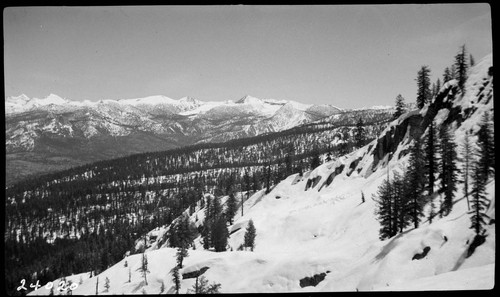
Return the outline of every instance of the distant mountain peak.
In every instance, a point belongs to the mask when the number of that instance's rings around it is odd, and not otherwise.
[[[187,97],[183,97],[179,99],[179,102],[184,103],[192,103],[197,104],[201,103],[201,101],[195,98],[190,96],[185,96]]]
[[[6,99],[9,101],[13,101],[11,102],[20,101],[29,101],[30,99],[27,95],[23,94],[16,96],[11,96]]]
[[[264,103],[264,101],[260,99],[249,95],[245,95],[244,97],[236,101],[235,103],[240,104],[260,104]]]
[[[33,98],[29,101],[31,101],[36,105],[48,105],[52,104],[57,105],[61,105],[69,102],[68,100],[64,99],[59,96],[55,94],[52,93],[50,94],[44,98],[41,99],[37,98]]]

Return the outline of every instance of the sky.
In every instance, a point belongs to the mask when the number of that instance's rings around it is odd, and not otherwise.
[[[451,65],[455,56],[464,43],[477,62],[492,51],[491,10],[487,3],[468,4],[326,5],[278,6],[154,6],[62,7],[8,7],[3,10],[5,97],[24,94],[30,97],[43,98],[52,93],[70,100],[126,99],[162,95],[175,99],[190,96],[205,101],[237,100],[246,95],[262,98],[285,99],[317,104],[330,104],[344,108],[356,108],[378,105],[393,105],[397,95],[401,94],[407,102],[415,102],[417,73],[422,65],[430,66],[432,82],[442,77],[444,68]]]

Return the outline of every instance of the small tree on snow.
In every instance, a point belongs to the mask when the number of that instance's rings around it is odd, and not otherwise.
[[[185,248],[187,247],[179,247],[177,250],[176,256],[177,264],[178,267],[181,268],[183,267],[183,262],[184,258],[188,256],[188,250]]]
[[[142,255],[141,265],[138,269],[141,273],[144,278],[146,286],[147,284],[148,286],[147,277],[147,273],[151,272],[148,269],[148,262],[147,257],[144,252]]]
[[[104,291],[107,292],[108,292],[110,287],[110,281],[108,277],[105,278],[105,282],[104,286],[106,290]]]
[[[252,220],[250,220],[246,229],[246,232],[244,236],[244,246],[246,247],[250,247],[251,251],[253,251],[255,244],[256,230],[254,224]]]
[[[180,276],[181,278],[179,271],[179,267],[177,266],[175,266],[172,272],[172,279],[174,283],[176,294],[179,294],[180,289],[181,285],[181,281]]]
[[[398,223],[393,221],[395,221],[394,210],[395,206],[394,197],[394,192],[392,188],[393,186],[390,181],[387,179],[382,182],[378,188],[377,194],[374,198],[377,205],[376,212],[377,218],[381,226],[379,233],[379,238],[382,240],[392,237],[396,234],[395,229],[393,225]]]

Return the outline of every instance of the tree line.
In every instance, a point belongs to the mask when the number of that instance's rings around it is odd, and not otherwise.
[[[475,230],[476,236],[485,236],[486,213],[488,200],[485,194],[487,184],[490,178],[494,177],[494,133],[491,124],[493,120],[486,111],[480,121],[480,128],[477,134],[477,149],[471,144],[470,131],[466,132],[463,142],[459,144],[455,143],[451,127],[443,123],[438,130],[435,123],[431,122],[424,135],[423,140],[414,139],[410,147],[408,165],[403,173],[394,172],[391,177],[388,170],[387,177],[379,187],[374,199],[377,204],[376,215],[381,225],[379,236],[382,240],[393,237],[411,225],[415,228],[419,227],[420,221],[424,214],[424,207],[428,207],[428,220],[431,224],[435,216],[443,217],[448,215],[452,210],[458,184],[463,183],[464,195],[471,214],[471,228]],[[462,97],[464,95],[468,67],[475,65],[472,55],[468,56],[464,44],[455,58],[455,62],[452,66],[445,69],[443,76],[444,83],[455,78]],[[429,75],[430,71],[426,65],[419,70],[417,77],[417,107],[421,109],[438,94],[440,87],[439,78],[431,89]],[[399,95],[396,99],[396,116],[404,114],[404,99]],[[460,148],[463,158],[459,159],[456,148]],[[440,197],[440,201],[435,201],[436,197]]]

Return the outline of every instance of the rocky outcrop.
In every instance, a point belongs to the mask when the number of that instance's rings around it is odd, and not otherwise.
[[[308,180],[306,184],[305,190],[306,192],[309,188],[313,188],[318,184],[322,177],[320,176],[316,176],[316,177],[309,179]]]
[[[182,279],[187,279],[194,278],[198,277],[207,271],[210,268],[205,266],[198,270],[193,271],[185,273],[182,274]]]
[[[431,249],[429,246],[427,246],[424,248],[422,253],[418,253],[413,256],[412,260],[419,260],[425,257]]]
[[[404,141],[405,137],[409,137],[408,141],[421,137],[429,125],[434,119],[440,109],[446,108],[450,109],[450,116],[447,118],[455,120],[460,124],[462,120],[461,110],[460,107],[452,108],[453,100],[458,90],[456,81],[452,80],[444,85],[442,91],[437,95],[432,103],[427,106],[427,110],[423,116],[419,111],[413,111],[408,114],[396,125],[391,126],[390,129],[377,140],[375,147],[372,151],[373,156],[372,171],[375,171],[380,160],[384,158],[388,154],[393,154],[397,149],[400,143]]]
[[[300,279],[299,285],[302,287],[315,286],[325,279],[327,273],[329,273],[329,271],[318,274],[315,274],[315,275],[311,277],[307,277]]]

